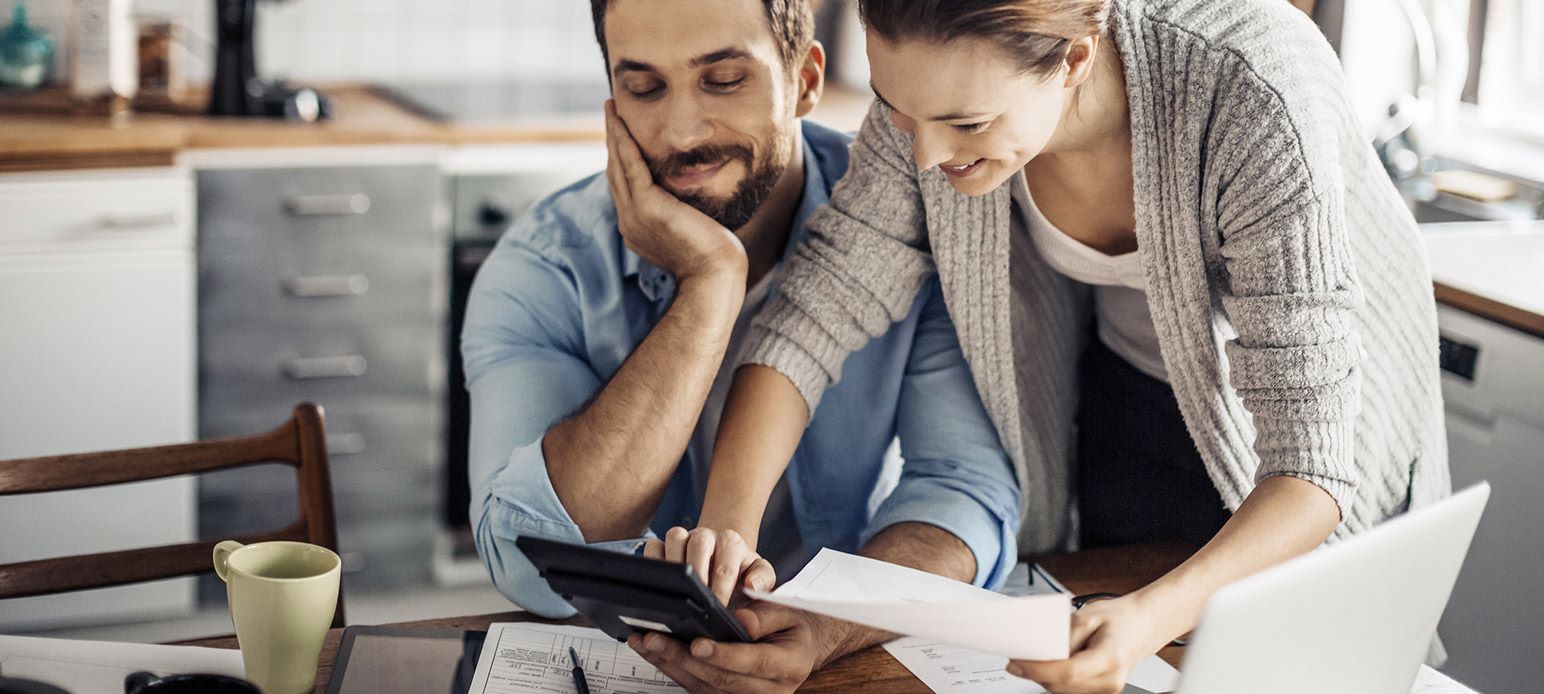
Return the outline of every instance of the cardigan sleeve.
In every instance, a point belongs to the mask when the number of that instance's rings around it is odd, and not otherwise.
[[[1225,347],[1230,383],[1254,418],[1259,465],[1255,481],[1282,475],[1308,480],[1328,492],[1346,518],[1360,479],[1354,458],[1356,421],[1359,414],[1363,356],[1354,314],[1363,301],[1354,264],[1344,209],[1345,179],[1333,126],[1307,119],[1303,103],[1325,115],[1341,109],[1333,97],[1314,103],[1313,94],[1283,95],[1246,67],[1239,70],[1219,102],[1209,158],[1220,174],[1217,216],[1225,273],[1221,301],[1237,335]]]
[[[927,243],[925,218],[908,136],[891,125],[889,108],[875,101],[852,145],[848,171],[832,191],[831,200],[806,220],[807,238],[785,263],[777,293],[756,318],[740,363],[761,364],[778,370],[795,384],[813,414],[825,389],[839,381],[841,366],[847,356],[906,316],[925,279],[935,270]]]

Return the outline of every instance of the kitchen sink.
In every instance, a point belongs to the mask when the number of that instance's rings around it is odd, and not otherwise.
[[[1425,177],[1404,181],[1397,184],[1418,223],[1468,222],[1473,221],[1530,221],[1540,219],[1544,208],[1544,191],[1537,185],[1514,180],[1517,184],[1517,193],[1512,199],[1496,202],[1484,202],[1436,190],[1430,179]],[[1480,170],[1467,167],[1449,165],[1442,168]]]

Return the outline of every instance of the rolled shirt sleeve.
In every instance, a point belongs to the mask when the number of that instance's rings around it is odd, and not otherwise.
[[[1021,495],[1009,457],[1004,450],[978,394],[935,278],[923,291],[931,293],[916,334],[898,404],[897,429],[904,463],[898,485],[880,506],[861,540],[865,543],[887,527],[904,522],[924,523],[943,529],[961,540],[973,554],[977,565],[973,583],[993,590],[1002,584],[1017,561],[1016,539],[1020,520]]]
[[[574,608],[551,590],[535,568],[516,547],[515,542],[522,535],[578,544],[585,543],[582,533],[563,507],[550,482],[540,440],[514,450],[506,466],[490,482],[475,529],[475,538],[479,551],[497,588],[508,598],[525,609],[547,618],[565,618],[575,614]],[[589,544],[591,546],[631,554],[640,548],[645,538]]]
[[[516,538],[526,535],[577,543],[584,542],[581,531],[564,508],[552,486],[541,444],[548,429],[584,406],[602,388],[602,381],[582,357],[582,324],[570,272],[556,259],[544,255],[541,244],[515,240],[532,237],[515,229],[490,256],[477,275],[469,300],[461,343],[471,404],[469,474],[472,496],[470,512],[476,546],[496,587],[514,603],[543,617],[558,618],[574,615],[574,609],[554,593],[515,545]],[[622,551],[634,551],[640,540],[627,540],[596,545]]]

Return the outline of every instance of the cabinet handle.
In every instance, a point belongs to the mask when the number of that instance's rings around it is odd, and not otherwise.
[[[112,231],[139,231],[176,226],[178,219],[177,213],[173,211],[137,214],[111,214],[103,216],[98,223],[100,229]]]
[[[326,434],[326,444],[330,456],[353,455],[364,452],[366,446],[365,437],[361,434],[353,432],[341,432]]]
[[[292,358],[285,363],[284,374],[291,379],[298,380],[333,378],[348,378],[361,376],[366,372],[367,364],[366,359],[359,355],[348,355],[344,356],[299,358]]]
[[[371,198],[363,193],[314,195],[293,195],[285,197],[284,206],[287,212],[294,216],[354,216],[366,214],[371,206]]]
[[[364,295],[369,290],[369,282],[367,276],[360,274],[349,275],[313,276],[292,277],[285,282],[285,290],[291,297],[300,298],[343,297]]]

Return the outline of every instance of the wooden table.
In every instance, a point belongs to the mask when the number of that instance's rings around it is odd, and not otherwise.
[[[1155,579],[1187,558],[1194,548],[1180,545],[1154,545],[1125,548],[1095,550],[1039,558],[1038,562],[1074,593],[1111,592],[1129,592]],[[930,691],[881,647],[875,646],[844,657],[813,675],[799,691],[809,692],[881,692],[892,694],[925,693]],[[484,630],[493,622],[534,621],[533,615],[521,612],[502,613],[434,619],[396,624],[391,626],[450,628]],[[331,629],[323,648],[314,692],[322,692],[330,676],[342,635],[342,629]],[[187,645],[237,648],[234,636],[183,642]],[[1158,655],[1177,667],[1183,652],[1183,648],[1167,647]],[[576,618],[561,623],[579,624],[583,622]]]

